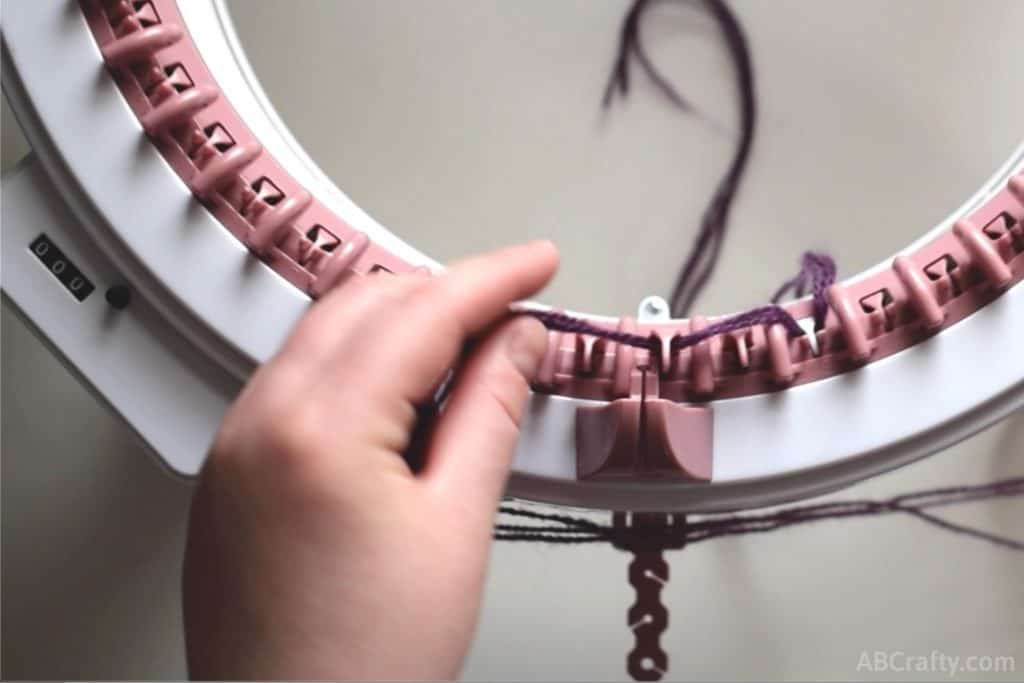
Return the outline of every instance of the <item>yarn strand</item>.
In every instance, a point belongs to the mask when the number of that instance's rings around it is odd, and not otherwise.
[[[529,525],[502,522],[495,525],[495,540],[573,544],[606,542],[626,547],[641,540],[648,544],[662,541],[665,546],[675,546],[728,536],[770,532],[786,527],[819,521],[902,513],[945,531],[983,541],[1009,550],[1024,551],[1024,540],[1010,538],[949,521],[932,513],[930,509],[994,499],[1024,496],[1024,476],[977,485],[941,488],[903,494],[886,500],[850,500],[792,506],[761,513],[746,513],[709,516],[675,525],[660,539],[641,527],[618,527],[564,514],[539,512],[505,504],[498,509],[501,515],[540,522],[545,524]]]
[[[826,290],[836,279],[836,265],[829,255],[807,252],[802,256],[802,266],[799,274],[784,284],[776,293],[771,304],[719,319],[702,330],[683,335],[677,335],[670,340],[670,350],[679,351],[716,336],[755,326],[781,324],[791,337],[799,337],[807,333],[788,312],[776,303],[789,291],[794,291],[801,296],[808,286],[812,291],[815,325],[816,329],[822,329],[828,310]],[[583,319],[556,311],[524,309],[517,312],[536,318],[550,330],[579,334],[585,334],[622,344],[657,352],[662,342],[657,335],[643,335],[606,328]]]
[[[686,315],[710,280],[717,265],[726,234],[731,206],[745,171],[754,139],[757,112],[753,68],[747,39],[740,23],[724,0],[702,0],[700,4],[716,21],[729,52],[737,79],[740,104],[740,138],[729,166],[702,217],[700,229],[674,285],[669,301],[673,316],[681,317]],[[616,94],[624,98],[628,96],[630,84],[630,60],[634,58],[662,94],[679,109],[691,113],[694,108],[655,66],[641,40],[640,25],[643,16],[651,4],[648,0],[636,0],[624,16],[616,57],[602,100],[603,108],[609,108]]]

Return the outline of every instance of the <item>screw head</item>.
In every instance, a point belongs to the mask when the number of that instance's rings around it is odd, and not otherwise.
[[[660,297],[656,296],[649,296],[641,301],[638,311],[638,318],[642,320],[663,320],[669,318],[669,307],[666,301]]]

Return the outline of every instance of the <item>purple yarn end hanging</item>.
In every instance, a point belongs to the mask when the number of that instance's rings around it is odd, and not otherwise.
[[[702,6],[716,22],[729,51],[736,75],[740,102],[741,134],[733,159],[703,216],[701,228],[689,255],[678,277],[670,299],[670,308],[674,316],[684,315],[707,284],[717,263],[726,232],[730,207],[744,173],[753,143],[757,113],[754,76],[749,47],[745,34],[737,18],[724,0],[704,0]],[[813,314],[816,331],[823,328],[828,311],[826,292],[836,279],[836,264],[829,255],[807,251],[802,257],[800,272],[780,288],[772,298],[772,304],[718,320],[702,330],[674,337],[669,343],[672,351],[682,350],[718,335],[756,326],[782,325],[791,337],[805,335],[804,331],[789,313],[776,304],[791,290],[800,298],[810,289],[813,299]],[[616,96],[625,97],[630,91],[630,61],[635,58],[644,72],[670,101],[681,110],[694,111],[693,107],[654,65],[641,39],[640,22],[651,5],[650,0],[634,0],[623,21],[616,57],[603,98],[603,107],[608,108]],[[550,311],[529,311],[524,313],[537,318],[550,330],[589,335],[622,344],[655,351],[660,351],[661,339],[655,335],[644,335],[608,329],[566,314]]]
[[[810,285],[813,302],[813,312],[816,330],[823,329],[828,312],[827,289],[836,282],[837,268],[834,259],[827,254],[808,251],[803,254],[801,261],[801,269],[796,276],[782,285],[771,298],[772,303],[777,303],[788,293],[792,291],[796,297],[803,297],[807,292],[808,285]]]

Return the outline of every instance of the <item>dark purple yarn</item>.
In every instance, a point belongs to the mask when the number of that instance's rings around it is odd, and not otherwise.
[[[1024,540],[1005,537],[951,522],[932,513],[930,509],[992,499],[1024,496],[1024,476],[978,485],[941,488],[905,494],[881,501],[869,500],[839,501],[787,507],[768,512],[710,516],[666,526],[661,538],[647,529],[636,527],[617,527],[563,514],[539,512],[506,505],[499,509],[500,514],[543,523],[533,525],[500,523],[495,526],[495,540],[574,544],[607,542],[623,548],[634,546],[674,548],[719,537],[768,532],[790,526],[824,520],[903,513],[946,531],[975,538],[1009,550],[1024,551]]]
[[[604,109],[610,107],[617,92],[622,97],[628,96],[630,83],[630,57],[635,57],[648,76],[669,100],[684,111],[691,111],[692,107],[654,66],[639,37],[639,23],[643,13],[650,4],[649,0],[636,0],[625,15],[620,33],[620,39],[615,62],[606,87],[602,102]]]
[[[674,337],[669,345],[672,350],[680,350],[699,343],[714,336],[756,326],[778,324],[782,324],[792,338],[806,334],[790,314],[780,307],[775,305],[768,305],[726,318],[712,324],[703,330],[685,335]]]
[[[786,310],[773,303],[718,320],[702,330],[673,337],[670,343],[670,350],[679,351],[719,335],[757,326],[782,325],[792,338],[806,333]],[[823,326],[828,309],[826,294],[828,287],[836,281],[836,265],[828,255],[809,252],[803,255],[800,273],[781,287],[772,299],[774,303],[790,290],[794,290],[801,297],[809,286],[812,293],[816,330]],[[550,330],[578,334],[585,334],[622,344],[654,351],[660,349],[661,339],[654,335],[643,335],[604,328],[586,320],[555,311],[530,311],[520,312],[536,318]]]
[[[777,305],[768,305],[722,319],[697,332],[673,337],[670,342],[670,348],[674,351],[682,350],[718,335],[760,325],[782,324],[791,336],[798,336],[806,334],[790,314]],[[591,323],[585,320],[554,311],[524,311],[523,313],[536,318],[549,330],[578,334],[586,334],[618,343],[653,351],[660,347],[661,341],[656,335],[643,335],[608,329]]]
[[[826,291],[836,280],[837,268],[834,260],[828,254],[812,252],[806,252],[801,258],[801,269],[797,276],[783,284],[772,297],[772,303],[778,303],[790,290],[798,297],[804,296],[809,284],[812,292],[815,330],[823,329],[828,310]]]
[[[530,310],[521,313],[537,318],[548,330],[579,334],[587,334],[625,345],[648,349],[653,348],[654,342],[653,337],[607,329],[591,323],[585,320],[554,311],[536,311]]]
[[[686,315],[711,278],[719,258],[727,229],[730,209],[747,165],[754,137],[757,111],[753,70],[747,39],[738,20],[723,0],[703,0],[700,4],[716,21],[732,58],[740,101],[740,138],[731,162],[702,217],[700,229],[685,263],[678,276],[669,300],[672,316],[681,317]],[[635,58],[658,89],[676,106],[684,111],[692,111],[692,107],[654,66],[640,38],[640,20],[652,3],[648,0],[635,0],[624,18],[616,58],[603,99],[604,108],[610,107],[616,93],[624,97],[628,94],[630,83],[629,63],[631,58]]]
[[[699,4],[716,20],[732,58],[740,96],[741,136],[731,163],[703,216],[699,233],[674,286],[669,305],[673,316],[684,317],[707,284],[717,263],[724,240],[731,203],[744,173],[754,137],[756,118],[756,101],[753,71],[747,39],[739,22],[724,0],[700,0]],[[603,107],[609,108],[616,95],[627,96],[630,88],[630,61],[635,58],[656,87],[677,107],[685,111],[693,111],[692,107],[654,66],[640,38],[640,21],[651,4],[650,0],[634,0],[623,20],[616,57],[603,98]],[[671,339],[671,350],[681,350],[717,335],[759,325],[783,324],[792,337],[803,335],[804,331],[785,310],[773,305],[762,307],[717,321],[706,329]],[[771,300],[774,305],[786,292],[795,289],[800,297],[809,283],[812,287],[815,327],[822,329],[828,308],[825,291],[835,281],[836,269],[834,261],[827,255],[808,252],[802,260],[800,273],[781,288]],[[530,312],[550,329],[566,332],[587,334],[636,347],[656,350],[661,343],[657,337],[608,330],[564,314],[552,312]]]

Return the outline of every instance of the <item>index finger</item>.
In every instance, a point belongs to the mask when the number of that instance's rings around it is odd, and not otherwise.
[[[550,281],[558,267],[559,257],[556,247],[549,241],[536,241],[483,254],[458,262],[440,275],[421,292],[430,310],[437,312],[444,310],[446,317],[452,317],[460,327],[464,337],[469,337],[492,325],[507,313],[509,304],[534,294]]]
[[[403,324],[419,332],[416,336],[408,333],[396,336],[395,343],[401,348],[381,349],[387,353],[403,396],[416,403],[427,398],[456,361],[466,342],[509,314],[509,305],[537,292],[551,279],[558,267],[558,251],[551,242],[539,241],[503,249],[470,258],[454,265],[417,291],[402,315]]]

